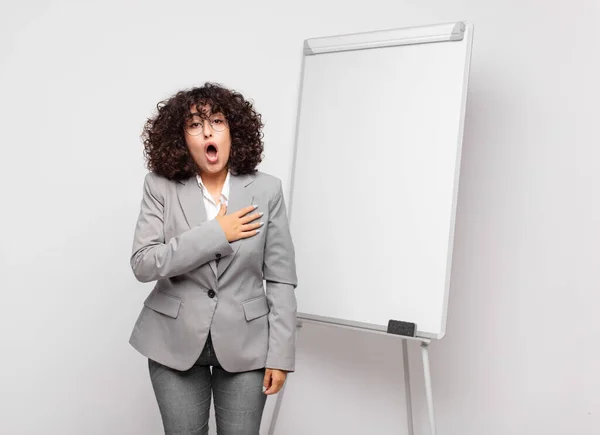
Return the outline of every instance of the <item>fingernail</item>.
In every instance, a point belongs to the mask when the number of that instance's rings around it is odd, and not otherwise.
[[[258,229],[256,231],[257,233],[261,233],[259,232],[262,230]]]
[[[264,215],[264,212],[259,212],[259,215],[262,216]]]
[[[264,385],[262,388],[262,389],[263,394],[266,390],[266,388]]]
[[[260,225],[263,226],[264,224],[264,222],[260,222]]]
[[[258,206],[259,205],[253,205],[253,206],[255,210]]]

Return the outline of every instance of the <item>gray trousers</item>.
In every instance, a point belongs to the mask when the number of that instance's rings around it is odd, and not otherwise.
[[[206,345],[194,366],[185,372],[175,370],[150,359],[148,360],[150,377],[162,419],[165,435],[208,435],[211,395],[214,396],[215,414],[218,435],[258,435],[266,398],[262,391],[265,369],[238,373],[230,373],[221,368],[214,351],[209,333]]]

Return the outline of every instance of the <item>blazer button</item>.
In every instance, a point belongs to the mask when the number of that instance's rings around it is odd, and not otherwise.
[[[221,258],[221,254],[219,253],[217,253],[216,256],[217,260],[219,258]]]
[[[210,298],[214,298],[214,297],[216,294],[214,290],[210,289],[208,292],[209,299]]]

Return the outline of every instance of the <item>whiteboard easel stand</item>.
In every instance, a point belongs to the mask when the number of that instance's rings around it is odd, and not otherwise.
[[[431,375],[429,359],[429,347],[431,339],[420,337],[415,337],[395,335],[402,340],[402,349],[404,373],[406,403],[408,434],[414,435],[414,424],[412,406],[412,398],[410,378],[410,367],[408,355],[408,341],[416,341],[420,342],[421,352],[423,364],[424,378],[424,383],[426,396],[430,435],[437,435],[433,402],[433,397]],[[276,425],[280,411],[284,393],[288,381],[287,379],[282,388],[277,395],[276,401],[269,428],[268,435],[275,435],[275,431]],[[318,321],[310,319],[299,319],[297,335],[304,322],[319,324],[329,324],[326,322]],[[344,325],[336,324],[335,326],[353,330],[366,331],[365,329]],[[373,330],[366,330],[372,333],[390,335],[389,333],[383,331]]]
[[[298,102],[298,114],[302,105],[302,90],[304,86],[305,62],[307,57],[326,53],[379,48],[403,45],[424,44],[454,41],[459,42],[464,40],[465,32],[469,27],[469,37],[466,41],[468,49],[465,66],[465,77],[468,77],[468,70],[470,59],[472,24],[461,21],[430,26],[421,26],[410,28],[342,35],[319,38],[305,39],[302,61],[300,85],[301,92]],[[383,325],[353,324],[346,324],[320,316],[308,317],[312,315],[303,313],[297,317],[298,327],[302,328],[302,322],[336,326],[349,329],[391,335],[402,339],[402,346],[408,430],[409,435],[414,435],[414,426],[408,352],[408,340],[420,342],[423,365],[424,383],[430,431],[430,435],[437,435],[433,399],[429,354],[429,347],[432,338],[419,337],[396,331],[384,330]],[[274,435],[276,425],[280,410],[287,381],[278,394],[275,407],[270,424],[268,435]],[[300,115],[296,121],[296,135],[293,160],[295,163],[298,150],[298,138]],[[462,102],[460,136],[462,138],[462,125],[464,121],[464,108],[466,97],[465,90]],[[291,192],[294,192],[296,165],[294,162],[292,169]],[[291,222],[292,196],[289,201],[288,216]],[[394,321],[403,327],[410,322]],[[466,80],[464,85],[466,89]]]

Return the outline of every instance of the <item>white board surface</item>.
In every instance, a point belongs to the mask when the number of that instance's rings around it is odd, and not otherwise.
[[[289,212],[296,253],[299,282],[297,293],[299,318],[303,318],[385,331],[390,319],[416,323],[419,337],[441,338],[444,334],[450,278],[455,213],[471,45],[472,25],[460,23],[461,39],[442,42],[411,43],[405,38],[444,34],[449,27],[445,25],[308,40],[305,49]],[[333,51],[318,53],[319,47],[336,47]],[[360,47],[361,42],[379,48],[343,49]]]

